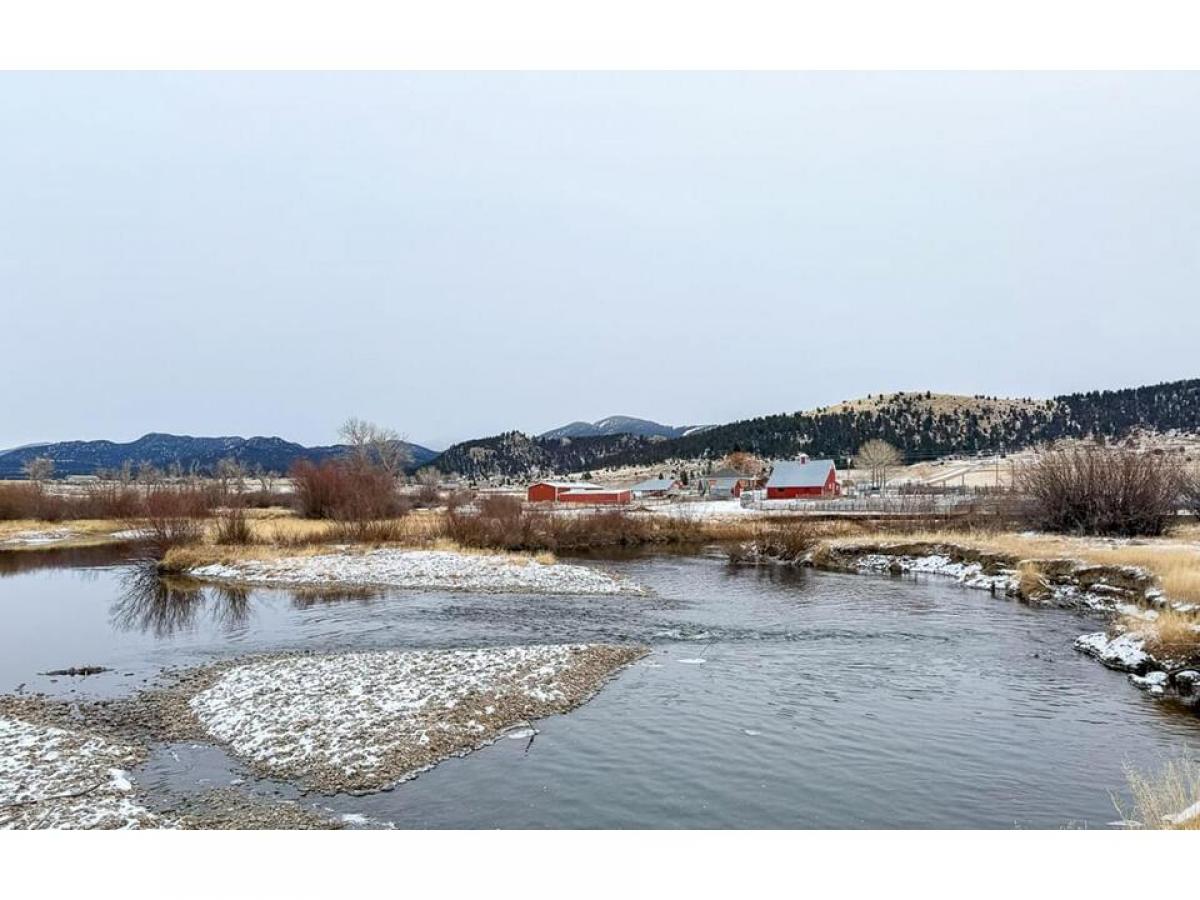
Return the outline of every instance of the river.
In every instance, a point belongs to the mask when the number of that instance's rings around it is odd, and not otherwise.
[[[776,568],[734,569],[712,556],[656,556],[597,562],[653,589],[650,596],[571,597],[388,592],[312,599],[276,590],[175,590],[133,576],[129,563],[102,552],[63,555],[41,568],[34,557],[0,568],[0,691],[38,691],[75,698],[119,697],[154,681],[163,671],[260,651],[424,648],[591,641],[648,644],[652,652],[608,684],[593,700],[569,714],[540,721],[534,740],[506,738],[472,755],[450,760],[393,790],[362,796],[302,795],[289,785],[257,780],[219,749],[188,743],[159,747],[133,778],[165,806],[173,798],[236,782],[240,789],[400,828],[920,828],[1103,827],[1117,818],[1110,793],[1123,791],[1125,763],[1146,768],[1198,741],[1200,718],[1131,688],[1126,678],[1073,651],[1073,638],[1101,626],[1093,616],[1063,610],[1036,609],[933,578],[859,576]],[[109,666],[113,671],[82,678],[44,676],[37,673],[86,664]]]

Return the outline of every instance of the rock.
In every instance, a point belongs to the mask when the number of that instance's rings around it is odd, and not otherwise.
[[[1135,634],[1127,633],[1111,639],[1104,631],[1080,636],[1074,643],[1075,649],[1096,658],[1108,667],[1141,675],[1146,673],[1154,662],[1153,658],[1144,650],[1142,638]]]
[[[1172,680],[1173,684],[1181,694],[1190,695],[1200,690],[1200,671],[1190,669],[1174,673]]]
[[[1159,697],[1164,693],[1169,680],[1168,672],[1160,671],[1152,671],[1143,676],[1134,674],[1129,675],[1129,679],[1135,686]]]

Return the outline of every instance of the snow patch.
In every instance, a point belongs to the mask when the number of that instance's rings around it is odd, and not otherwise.
[[[1109,638],[1105,631],[1081,635],[1074,643],[1075,649],[1099,659],[1105,665],[1115,669],[1134,672],[1143,670],[1154,661],[1144,649],[1143,640],[1138,636],[1131,633],[1122,634],[1115,638]]]
[[[124,768],[138,762],[138,750],[99,737],[11,718],[0,718],[0,828],[136,828],[161,824],[154,815],[128,796],[133,788]]]
[[[393,586],[401,588],[567,594],[597,594],[644,593],[642,588],[616,576],[584,566],[558,563],[542,564],[529,560],[494,554],[465,554],[447,551],[381,549],[364,553],[339,553],[265,560],[246,560],[233,565],[213,564],[193,568],[189,573],[201,579],[228,580],[267,585],[317,585],[336,584]]]

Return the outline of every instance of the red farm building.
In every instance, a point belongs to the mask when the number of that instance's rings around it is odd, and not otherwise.
[[[631,494],[629,490],[608,488],[584,482],[539,482],[529,486],[527,496],[528,502],[566,502],[596,504],[613,504],[630,502]]]
[[[832,460],[825,459],[802,462],[792,461],[782,461],[776,462],[766,485],[766,499],[785,499],[835,497],[841,495],[841,486],[837,479],[836,469]]]

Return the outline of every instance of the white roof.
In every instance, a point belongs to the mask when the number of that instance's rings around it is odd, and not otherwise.
[[[776,461],[766,486],[770,488],[775,487],[821,487],[825,485],[830,471],[835,469],[833,461],[828,459],[805,462],[791,461]]]

